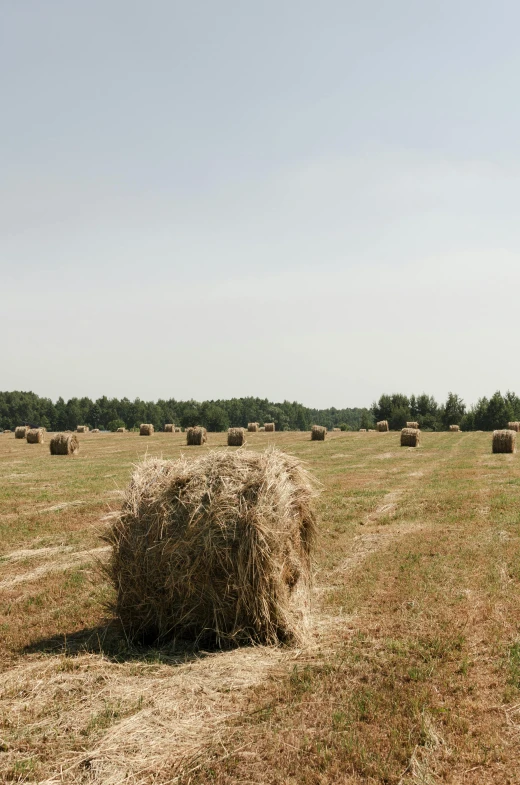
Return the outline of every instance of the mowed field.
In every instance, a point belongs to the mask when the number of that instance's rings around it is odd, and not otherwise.
[[[249,647],[222,652],[201,652],[132,648],[107,610],[113,594],[100,569],[108,551],[101,537],[118,509],[120,491],[128,482],[132,466],[146,454],[171,458],[200,455],[210,449],[226,449],[226,434],[212,434],[204,447],[185,447],[185,435],[158,433],[149,438],[131,434],[81,434],[78,457],[50,456],[48,444],[32,446],[8,433],[0,436],[0,782],[57,783],[256,783],[351,784],[520,783],[520,456],[492,454],[490,433],[423,433],[420,449],[400,448],[398,433],[330,433],[325,442],[310,442],[310,433],[248,434],[247,449],[262,450],[272,444],[304,459],[323,486],[318,505],[320,534],[315,559],[313,627],[302,649]]]

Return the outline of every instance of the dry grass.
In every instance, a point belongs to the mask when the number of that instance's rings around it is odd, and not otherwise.
[[[228,446],[243,446],[245,442],[245,430],[242,428],[229,428],[228,431],[228,441],[227,439]]]
[[[143,436],[150,436],[154,434],[154,428],[153,424],[141,424],[140,427],[140,435]]]
[[[57,433],[50,439],[50,451],[51,455],[76,455],[79,451],[79,442],[75,434],[61,433]]]
[[[494,430],[492,438],[492,449],[493,453],[516,453],[516,440],[517,436],[516,431],[506,429],[504,430]]]
[[[44,444],[44,433],[45,433],[43,428],[36,428],[34,429],[28,429],[26,437],[27,443],[34,444],[38,443],[39,444]]]
[[[128,636],[133,639],[162,639],[174,637],[223,644],[231,641],[254,642],[266,644],[302,639],[308,610],[311,548],[315,538],[315,517],[311,503],[316,493],[309,475],[298,460],[277,450],[270,450],[262,454],[240,450],[232,453],[216,451],[189,463],[184,458],[175,462],[151,459],[137,466],[123,501],[121,516],[115,521],[107,539],[113,547],[109,573],[117,592],[116,611]]]
[[[388,421],[384,420],[376,423],[376,430],[379,432],[388,432],[389,430],[389,426]]]
[[[420,442],[420,431],[416,428],[408,427],[402,429],[400,442],[401,446],[414,447],[418,447]]]
[[[207,432],[205,428],[201,426],[186,428],[186,441],[187,445],[192,446],[200,446],[204,444],[207,440]]]
[[[317,440],[324,441],[326,436],[327,431],[327,427],[317,425],[313,425],[311,431],[311,440],[315,441]]]

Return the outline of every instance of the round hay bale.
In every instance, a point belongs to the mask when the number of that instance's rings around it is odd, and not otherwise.
[[[460,426],[454,424],[449,426],[449,431],[452,432],[460,432]]]
[[[264,426],[260,426],[258,430],[260,431],[258,432],[263,432],[265,431],[265,427]]]
[[[154,427],[153,424],[141,424],[140,427],[140,435],[149,436],[153,435],[154,431]]]
[[[376,423],[376,430],[379,432],[388,432],[389,430],[389,424],[387,420],[383,420]]]
[[[13,432],[9,429],[4,429],[3,433],[6,434]]]
[[[175,432],[175,428],[174,424],[169,423],[164,425],[164,432],[171,433]]]
[[[518,432],[520,431],[520,422],[516,421],[512,422],[508,422],[508,429],[513,431]]]
[[[181,432],[181,428],[179,427],[175,427],[175,433],[179,433]]]
[[[28,426],[19,426],[15,428],[15,438],[18,439],[25,439],[27,435],[29,428]]]
[[[364,428],[360,428],[359,431],[360,432],[366,433],[367,431],[368,430]]]
[[[368,432],[372,433],[377,431],[374,429],[368,429]]]
[[[492,449],[493,453],[516,453],[516,444],[517,432],[509,429],[505,429],[503,430],[496,430],[493,432],[492,443]]]
[[[402,429],[401,434],[401,446],[415,447],[419,447],[420,437],[420,430],[416,428],[411,428],[407,427]]]
[[[228,431],[228,441],[227,439],[228,446],[242,446],[245,441],[245,433],[244,429],[240,427],[241,428],[229,428]]]
[[[264,428],[266,432],[274,432],[275,430],[275,423],[271,422],[272,423],[266,423],[264,424]]]
[[[51,455],[76,455],[79,450],[79,442],[76,435],[72,433],[57,433],[50,439],[50,451]]]
[[[91,433],[94,434],[100,433],[100,429],[96,428],[95,428],[93,429],[92,429]]]
[[[117,592],[115,609],[129,638],[148,641],[175,638],[194,640],[202,644],[299,642],[303,639],[308,614],[311,577],[311,554],[317,529],[313,503],[315,484],[298,459],[273,449],[261,454],[240,450],[231,452],[215,451],[194,460],[165,461],[152,457],[136,467],[123,500],[121,512],[106,538],[113,548],[107,570]]]
[[[207,441],[207,430],[203,427],[198,426],[196,427],[191,427],[186,429],[187,445],[195,446],[199,446],[203,444]]]
[[[249,422],[247,428],[248,432],[257,432],[259,429],[259,424],[256,422],[251,422],[250,424]]]
[[[117,428],[116,432],[119,433],[124,433],[126,429],[124,427],[120,427],[118,428]]]
[[[332,428],[333,432],[341,432],[341,428],[337,427]]]
[[[89,431],[89,427],[84,425],[78,425],[76,429],[76,432],[79,433],[86,433]]]
[[[26,437],[27,442],[32,444],[35,443],[41,444],[44,443],[44,430],[41,428],[36,428],[32,429],[28,429]]]
[[[313,425],[311,431],[311,440],[319,440],[324,441],[326,436],[327,431],[327,427],[317,425]]]
[[[419,423],[417,422],[407,422],[406,424],[406,428],[409,429],[419,429]]]

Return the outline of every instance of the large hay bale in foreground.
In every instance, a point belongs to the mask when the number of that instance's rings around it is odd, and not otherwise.
[[[327,428],[323,426],[313,425],[311,431],[311,440],[324,440],[327,432]]]
[[[84,425],[78,425],[76,429],[76,432],[79,433],[86,433],[89,431],[89,427]]]
[[[175,432],[175,428],[174,424],[169,423],[164,425],[164,432],[170,433],[174,433]]]
[[[25,439],[28,431],[29,431],[29,427],[27,426],[19,426],[15,428],[15,438],[18,439]]]
[[[44,432],[43,428],[34,428],[27,431],[26,439],[29,444],[37,443],[41,444],[44,443]]]
[[[406,428],[409,429],[419,429],[419,423],[417,422],[407,422],[406,424]]]
[[[269,423],[264,423],[264,428],[266,432],[274,432],[275,430],[275,423],[273,422]]]
[[[419,446],[420,438],[420,430],[413,428],[406,427],[402,429],[401,434],[401,446],[415,447]]]
[[[140,435],[151,436],[154,432],[154,428],[153,424],[141,424],[140,427]]]
[[[128,637],[146,641],[175,638],[194,640],[205,645],[250,642],[270,644],[303,640],[309,603],[311,553],[317,529],[313,507],[314,482],[298,460],[275,449],[260,453],[241,451],[212,452],[195,460],[166,461],[151,457],[136,468],[123,500],[121,513],[107,537],[113,548],[107,569],[117,591],[116,609]]]
[[[259,428],[259,424],[256,422],[251,422],[250,424],[249,422],[247,428],[248,432],[257,432]]]
[[[376,423],[376,430],[379,432],[388,432],[389,430],[389,424],[387,420],[383,420]]]
[[[508,429],[513,431],[518,432],[520,431],[520,422],[516,421],[512,422],[508,422]]]
[[[191,427],[186,430],[187,445],[195,446],[199,446],[203,444],[207,441],[207,430],[203,427],[198,426],[196,427]]]
[[[240,427],[241,428],[228,428],[228,446],[243,446],[245,439],[245,433],[244,429]]]
[[[455,424],[453,424],[449,426],[449,431],[452,432],[460,432],[460,426]]]
[[[493,432],[492,443],[492,449],[493,453],[516,453],[516,444],[517,432],[509,429],[505,429],[503,430],[496,430]]]
[[[79,450],[79,442],[77,437],[75,434],[63,433],[57,433],[50,439],[50,451],[51,455],[76,455]]]

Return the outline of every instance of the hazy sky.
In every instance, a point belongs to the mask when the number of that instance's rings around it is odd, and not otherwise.
[[[518,309],[520,294],[520,46],[520,5],[516,2],[388,0],[256,0],[0,0],[0,390],[23,389],[49,396],[218,398],[253,395],[320,406],[368,405],[383,392],[429,392],[442,400],[451,389],[471,402],[498,389],[520,391]]]

